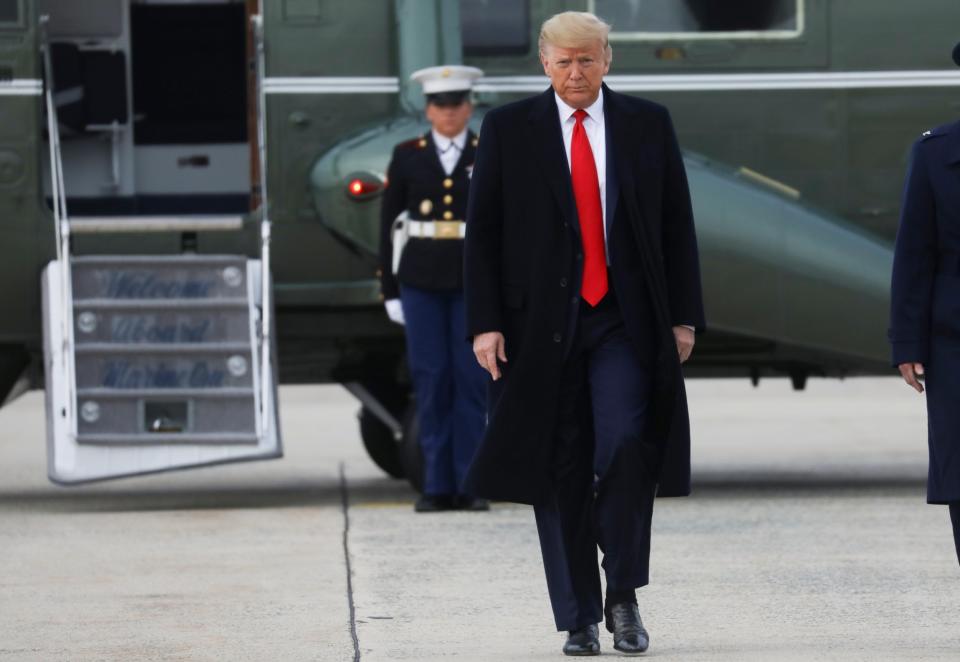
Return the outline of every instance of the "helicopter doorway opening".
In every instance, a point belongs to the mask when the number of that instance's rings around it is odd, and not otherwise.
[[[37,14],[49,16],[48,30],[62,145],[65,187],[70,215],[115,216],[194,214],[242,214],[250,211],[253,174],[251,148],[256,131],[255,98],[249,82],[249,16],[255,3],[240,1],[175,2],[152,0],[38,0]]]

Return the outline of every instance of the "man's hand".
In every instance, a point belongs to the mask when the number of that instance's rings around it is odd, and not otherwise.
[[[919,393],[923,392],[924,388],[918,379],[924,375],[924,366],[920,363],[903,363],[898,366],[901,375],[905,382]]]
[[[695,332],[686,326],[674,326],[673,331],[681,364],[688,360],[692,352],[695,342]]]
[[[503,364],[507,362],[505,351],[505,340],[503,334],[495,331],[475,335],[473,341],[473,350],[479,365],[489,372],[494,382],[502,376],[497,362],[498,358]]]
[[[390,320],[395,323],[401,325],[405,325],[405,320],[401,301],[395,298],[384,301],[384,303],[387,314]]]

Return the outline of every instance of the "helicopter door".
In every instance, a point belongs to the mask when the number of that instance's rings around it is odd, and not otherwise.
[[[149,0],[36,0],[37,17],[46,15],[61,136],[68,207],[73,215],[122,216],[169,214],[241,214],[251,211],[252,156],[250,136],[255,134],[255,113],[251,113],[248,3],[239,0],[198,3]]]
[[[192,3],[149,1],[130,5],[130,29],[132,38],[133,136],[139,209],[148,213],[245,213],[251,210],[251,147],[248,139],[257,122],[249,121],[248,76],[248,8],[244,2]]]

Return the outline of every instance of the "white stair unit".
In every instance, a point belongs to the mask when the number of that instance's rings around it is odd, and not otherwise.
[[[66,208],[56,111],[49,85],[46,94],[57,258],[43,272],[43,297],[49,479],[67,484],[231,462],[280,457],[282,453],[276,398],[277,377],[272,328],[272,289],[269,275],[270,223],[264,202],[259,260],[240,255],[71,255],[71,233],[240,231],[242,217],[149,217],[68,219]],[[266,201],[263,111],[261,90],[259,119],[262,198]],[[47,81],[52,80],[48,48],[43,40]],[[262,82],[262,47],[257,79]]]

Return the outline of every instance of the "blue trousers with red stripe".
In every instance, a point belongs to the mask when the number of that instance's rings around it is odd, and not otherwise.
[[[428,495],[448,495],[461,494],[465,474],[482,437],[486,422],[486,373],[478,364],[466,339],[464,303],[461,291],[430,291],[401,285],[401,298],[405,321],[408,358],[417,400],[417,409],[424,463],[424,493]]]

